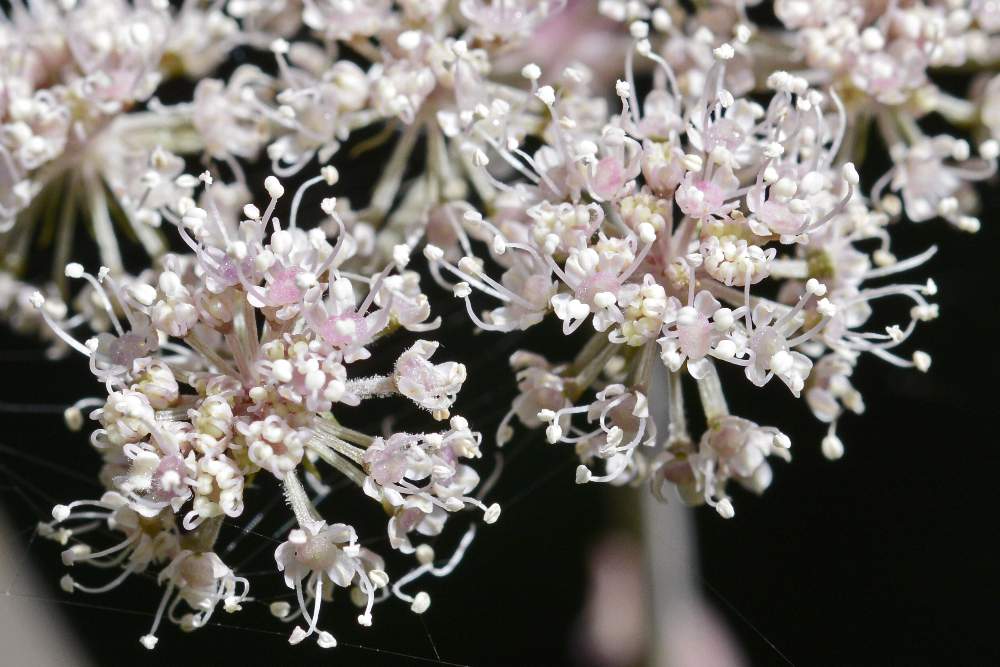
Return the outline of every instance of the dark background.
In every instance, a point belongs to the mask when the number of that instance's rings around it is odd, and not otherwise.
[[[939,255],[913,275],[914,283],[932,275],[939,286],[940,320],[921,326],[913,340],[935,358],[928,375],[897,369],[872,358],[863,358],[853,379],[868,403],[866,415],[842,419],[839,431],[848,453],[837,463],[825,462],[818,449],[824,428],[776,382],[759,391],[737,376],[722,378],[734,413],[781,428],[793,439],[793,463],[776,463],[774,484],[761,499],[737,494],[737,518],[725,522],[709,509],[696,509],[704,595],[720,611],[751,665],[980,665],[1000,663],[1000,649],[994,635],[998,608],[995,501],[999,310],[994,288],[1000,244],[1000,196],[993,181],[984,186],[983,230],[971,237],[936,221],[894,230],[894,252],[902,259],[938,243]],[[66,595],[59,590],[59,546],[32,538],[33,527],[55,503],[100,494],[94,480],[100,462],[82,434],[68,434],[60,418],[63,407],[81,397],[102,393],[81,359],[47,362],[37,343],[1,329],[0,338],[0,498],[49,591],[98,665],[296,664],[401,665],[446,662],[479,665],[561,665],[581,662],[575,636],[585,593],[587,550],[621,520],[619,507],[632,503],[628,490],[573,483],[574,453],[522,432],[507,448],[504,474],[491,496],[505,508],[498,524],[484,527],[461,567],[447,579],[421,582],[434,599],[428,614],[418,618],[393,600],[376,608],[373,628],[361,628],[352,620],[357,613],[344,598],[324,606],[321,624],[336,635],[341,646],[325,653],[310,640],[292,649],[285,642],[289,628],[269,616],[264,604],[252,604],[233,617],[219,610],[214,625],[188,636],[165,624],[156,651],[149,653],[136,640],[147,631],[161,589],[137,576],[109,595]],[[515,391],[505,360],[517,346],[571,356],[557,328],[543,325],[520,337],[473,336],[455,301],[428,283],[435,311],[445,316],[440,356],[465,361],[470,375],[456,409],[487,435],[485,469],[492,455],[492,434]],[[227,525],[220,544],[239,540],[224,560],[245,563],[255,594],[267,600],[285,592],[273,565],[273,530],[287,518],[273,480],[264,480],[247,495],[247,514],[268,510],[257,534],[242,535]],[[384,519],[357,490],[343,489],[320,506],[327,518],[355,523],[363,537],[385,554]],[[403,403],[372,403],[355,415],[355,423],[375,432],[386,415],[411,419]],[[379,160],[342,167],[344,184],[378,171]],[[875,145],[865,175],[878,175],[883,148]],[[79,568],[78,579],[91,584],[109,573]],[[440,540],[441,554],[458,539],[452,532]]]

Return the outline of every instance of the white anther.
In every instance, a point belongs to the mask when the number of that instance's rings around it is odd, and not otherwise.
[[[735,356],[737,349],[736,345],[731,339],[723,339],[716,345],[715,350],[717,354],[725,358],[731,358]]]
[[[794,196],[797,191],[798,187],[796,183],[787,177],[779,178],[779,181],[772,186],[774,191],[777,196],[783,199],[789,199]]]
[[[735,54],[733,47],[729,43],[725,43],[713,50],[714,55],[721,60],[731,60]]]
[[[686,170],[691,171],[700,171],[703,166],[703,160],[701,156],[694,154],[685,154],[682,160],[682,163]]]
[[[272,175],[267,177],[264,182],[264,186],[269,196],[273,199],[277,199],[284,195],[284,188],[278,179]]]
[[[784,350],[780,350],[771,356],[770,363],[770,367],[775,373],[780,375],[790,370],[794,364],[794,360],[790,353]]]
[[[594,303],[597,308],[608,308],[614,305],[617,301],[616,297],[613,293],[604,291],[597,293],[594,297]]]
[[[389,576],[384,570],[378,569],[374,569],[368,572],[368,575],[375,587],[380,588],[385,588],[389,582]]]
[[[651,16],[653,28],[661,32],[667,32],[672,26],[672,20],[668,11],[661,7],[659,7],[653,11]]]
[[[289,603],[284,601],[277,601],[279,602],[274,602],[269,605],[269,610],[272,615],[277,618],[280,619],[287,617],[291,610],[291,607]]]
[[[646,39],[649,34],[649,24],[644,21],[634,21],[630,24],[629,29],[630,33],[633,38],[639,40]]]
[[[74,406],[71,406],[64,411],[64,420],[68,429],[72,431],[79,431],[82,427],[84,421],[82,411]]]
[[[556,414],[553,410],[549,409],[542,409],[536,415],[539,420],[546,423],[550,422],[555,419]]]
[[[139,303],[144,306],[148,307],[155,303],[157,296],[157,292],[155,288],[145,283],[137,283],[128,284],[127,290],[130,295]]]
[[[836,435],[831,433],[824,437],[821,444],[821,449],[824,457],[830,460],[836,460],[841,458],[844,453],[844,446],[842,442]]]
[[[725,519],[730,519],[734,517],[735,511],[730,499],[726,498],[720,500],[716,506],[716,510],[721,517]]]
[[[590,309],[588,305],[576,299],[572,299],[569,303],[567,309],[569,316],[574,319],[580,319],[585,317],[590,313]]]
[[[279,382],[286,383],[291,381],[293,377],[293,368],[290,362],[285,359],[278,359],[272,363],[272,370],[275,377]]]
[[[723,307],[716,310],[713,316],[713,323],[716,329],[720,331],[725,331],[731,328],[734,323],[734,317],[731,309]]]
[[[435,556],[434,550],[430,545],[425,543],[418,546],[415,553],[417,561],[421,564],[425,565],[433,563]]]
[[[415,596],[411,606],[411,611],[417,614],[423,614],[429,608],[431,601],[430,597],[426,592],[422,591]]]
[[[411,51],[419,47],[421,40],[421,32],[416,30],[408,30],[399,34],[397,38],[397,43],[402,50]]]
[[[879,51],[885,46],[885,39],[881,32],[876,27],[867,27],[861,34],[861,43],[863,48],[869,51]]]
[[[814,278],[809,278],[806,283],[806,290],[811,294],[818,296],[824,296],[827,291],[827,287]]]
[[[327,185],[332,186],[336,184],[339,180],[339,171],[333,165],[327,165],[321,168],[320,173]]]
[[[880,249],[873,252],[872,257],[875,264],[880,267],[889,266],[896,263],[896,257],[886,250]]]
[[[777,142],[771,142],[764,147],[763,152],[765,157],[772,159],[779,157],[784,153],[784,146]]]
[[[553,88],[550,86],[543,86],[536,91],[536,96],[545,104],[549,106],[553,105],[555,101],[555,94]]]
[[[330,197],[322,199],[320,206],[321,210],[328,216],[333,216],[336,211],[337,203],[337,197]]]
[[[993,139],[989,139],[980,144],[979,149],[979,153],[982,158],[986,160],[995,160],[1000,154],[1000,143]]]
[[[426,259],[431,262],[440,262],[444,255],[443,250],[437,246],[430,244],[424,245],[423,253]]]
[[[411,250],[409,246],[405,244],[398,244],[393,247],[392,254],[394,263],[401,269],[406,267],[409,263]]]
[[[656,238],[656,229],[648,222],[639,223],[638,229],[640,240],[646,244],[650,244],[654,242]]]
[[[842,175],[845,181],[854,186],[858,185],[859,181],[859,175],[855,165],[851,162],[846,162],[842,168]]]

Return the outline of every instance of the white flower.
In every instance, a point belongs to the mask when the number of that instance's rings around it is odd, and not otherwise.
[[[466,370],[464,365],[456,362],[431,363],[430,358],[438,348],[438,343],[420,340],[403,353],[396,362],[393,378],[399,392],[422,407],[432,411],[447,410],[453,403],[466,378]]]

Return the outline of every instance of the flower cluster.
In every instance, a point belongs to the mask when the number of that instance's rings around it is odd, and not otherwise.
[[[485,506],[475,493],[480,477],[466,462],[480,457],[480,435],[449,411],[466,376],[463,364],[431,361],[438,345],[422,339],[401,353],[387,376],[352,377],[351,365],[370,356],[369,345],[396,328],[426,329],[426,307],[420,317],[405,286],[418,279],[405,269],[410,249],[399,245],[392,253],[397,260],[369,279],[341,271],[357,243],[345,230],[332,246],[322,232],[283,227],[272,213],[284,189],[272,175],[264,186],[272,196],[264,213],[248,203],[238,218],[225,218],[216,204],[212,178],[205,173],[204,209],[187,197],[161,209],[192,253],[167,255],[160,266],[127,281],[116,280],[105,266],[94,276],[75,263],[66,266],[66,276],[85,281],[110,323],[110,330],[80,343],[62,328],[39,291],[31,300],[63,342],[88,357],[91,370],[107,389],[107,398],[85,400],[66,413],[70,425],[81,426],[81,408],[97,406],[89,415],[100,424],[89,439],[104,461],[101,478],[109,490],[102,498],[57,506],[43,532],[66,544],[65,564],[122,565],[122,574],[96,589],[64,577],[66,591],[99,592],[113,587],[130,574],[157,568],[164,594],[152,629],[141,642],[152,649],[162,614],[187,630],[205,626],[218,604],[233,613],[248,596],[249,583],[223,562],[213,548],[223,523],[244,516],[246,490],[273,477],[282,487],[298,523],[275,553],[275,563],[297,595],[306,629],[295,627],[292,644],[316,633],[322,646],[335,645],[332,634],[317,627],[324,586],[358,589],[365,604],[359,623],[370,626],[372,605],[389,580],[382,557],[359,545],[354,527],[325,523],[300,481],[303,475],[317,491],[325,487],[321,464],[346,477],[387,509],[390,546],[407,555],[415,551],[410,539],[440,534],[449,515],[475,506],[490,524],[499,517],[499,505]],[[400,394],[448,425],[444,432],[371,436],[343,426],[336,417],[367,399]],[[87,533],[102,527],[122,538],[111,548],[96,550],[83,541]],[[191,611],[178,614],[182,601]],[[323,206],[338,216],[329,200]],[[428,604],[412,604],[418,613]]]
[[[1000,15],[993,1],[774,0],[771,25],[755,25],[741,1],[607,0],[240,0],[169,3],[162,0],[36,0],[14,3],[0,21],[0,316],[22,332],[43,327],[53,355],[70,349],[84,355],[107,394],[67,410],[70,427],[82,428],[85,408],[99,425],[90,441],[103,460],[101,498],[57,506],[41,532],[65,545],[64,561],[122,570],[111,582],[93,588],[64,577],[66,591],[108,591],[133,573],[154,572],[163,592],[152,629],[141,641],[152,649],[163,615],[188,631],[206,625],[217,606],[234,613],[247,601],[250,584],[215,552],[222,524],[244,518],[251,488],[278,484],[296,522],[273,556],[298,605],[272,604],[274,616],[297,624],[289,640],[336,644],[318,618],[335,588],[349,588],[369,626],[374,603],[395,596],[422,614],[431,597],[402,589],[419,577],[451,573],[474,538],[475,522],[443,566],[428,543],[456,513],[476,508],[490,524],[500,515],[470,462],[480,457],[482,436],[451,410],[467,374],[460,361],[435,361],[438,343],[422,337],[440,324],[420,283],[423,274],[462,302],[475,328],[504,335],[552,320],[565,336],[590,331],[573,360],[553,360],[523,349],[509,358],[518,391],[496,432],[497,446],[512,440],[519,425],[575,447],[577,482],[644,483],[662,500],[671,487],[681,499],[733,517],[735,484],[760,494],[772,482],[772,458],[790,459],[790,437],[730,412],[722,381],[789,392],[827,426],[821,452],[832,460],[844,455],[838,421],[866,407],[851,379],[863,355],[926,373],[932,358],[909,342],[918,324],[937,318],[934,281],[899,278],[932,259],[936,246],[910,257],[896,257],[891,240],[913,223],[939,218],[968,233],[980,228],[975,183],[994,176],[1000,154],[1000,78],[987,71],[1000,55]],[[387,542],[418,565],[391,583],[383,556],[363,546],[353,525],[326,522],[313,501],[327,489],[328,467],[345,477],[387,514]],[[438,431],[369,434],[354,430],[348,409],[389,395],[405,398],[442,424]],[[78,224],[88,225],[103,265],[95,274],[73,261]],[[40,286],[27,269],[49,241],[58,272]],[[391,358],[375,344],[397,330],[415,334],[409,347]],[[971,70],[967,98],[952,96],[936,77]],[[386,158],[369,184],[354,168],[382,147]],[[137,240],[149,261],[128,271],[124,238]],[[179,76],[188,78],[186,97],[158,92]],[[369,194],[364,204],[332,196],[334,188]],[[927,132],[932,113],[959,129]],[[884,165],[864,158],[870,144],[883,146]],[[705,419],[687,419],[695,392]],[[385,373],[366,377],[360,363]]]
[[[28,253],[36,251],[38,227],[49,217],[57,227],[52,279],[63,301],[70,295],[61,269],[71,258],[79,213],[83,212],[103,262],[117,278],[125,274],[120,228],[139,241],[149,257],[159,258],[170,249],[162,230],[162,207],[191,193],[196,184],[184,174],[186,157],[198,156],[227,174],[236,199],[249,199],[245,166],[266,157],[276,177],[298,175],[308,164],[329,162],[356,131],[381,125],[384,130],[363,146],[368,150],[386,142],[396,129],[403,130],[365,209],[354,211],[346,198],[339,202],[342,219],[358,241],[358,262],[368,270],[387,261],[392,247],[421,233],[427,210],[440,199],[467,195],[471,158],[450,141],[452,128],[488,96],[525,97],[524,92],[508,84],[511,52],[564,3],[549,0],[517,2],[411,2],[184,2],[179,10],[157,0],[84,0],[68,3],[39,0],[0,16],[0,58],[6,65],[0,96],[0,270],[17,278],[25,272]],[[161,83],[180,77],[195,80],[189,100],[167,105],[155,97]],[[272,57],[275,66],[241,63],[225,80],[211,76],[237,49],[260,52],[253,62]],[[422,134],[426,136],[426,159],[433,176],[404,184],[403,179]],[[7,319],[24,327],[37,320],[14,298]]]
[[[575,480],[621,484],[649,480],[657,496],[669,480],[687,501],[708,503],[728,518],[735,512],[725,484],[732,479],[759,493],[771,482],[768,455],[789,458],[789,438],[776,429],[730,415],[717,369],[734,366],[758,388],[777,379],[829,426],[822,450],[831,459],[843,454],[835,426],[844,411],[861,412],[865,403],[849,381],[860,355],[868,353],[898,366],[927,371],[931,356],[920,350],[899,353],[918,323],[936,318],[935,284],[892,283],[885,279],[925,263],[936,249],[900,261],[891,253],[889,227],[902,213],[916,223],[939,215],[964,230],[975,231],[980,222],[968,213],[970,184],[996,172],[997,142],[985,139],[975,156],[966,140],[950,136],[925,137],[911,122],[908,143],[893,141],[900,100],[860,86],[880,115],[894,120],[886,129],[893,165],[865,198],[852,156],[858,111],[841,99],[861,84],[832,71],[825,86],[790,71],[776,70],[758,85],[742,86],[755,53],[751,26],[733,22],[727,41],[702,27],[690,38],[710,47],[710,59],[678,59],[681,28],[663,8],[630,17],[633,44],[615,88],[620,111],[608,111],[601,91],[593,92],[585,72],[569,68],[551,85],[541,85],[541,68],[527,64],[522,72],[536,101],[518,109],[497,99],[463,124],[464,144],[497,192],[485,209],[461,201],[448,204],[452,236],[430,239],[423,251],[437,282],[464,300],[470,317],[480,329],[503,332],[527,328],[554,314],[566,336],[587,325],[596,332],[572,364],[561,366],[520,352],[510,361],[518,373],[520,394],[497,434],[501,443],[511,437],[514,415],[527,427],[545,426],[547,441],[572,443],[581,460]],[[669,432],[661,442],[650,418],[648,395],[658,356],[670,378]],[[696,384],[708,427],[695,446],[684,414],[684,375]],[[886,299],[910,304],[908,319],[881,329],[872,327],[874,309]],[[641,95],[634,71],[642,60],[652,69],[650,89]],[[497,304],[479,312],[472,302],[478,293]],[[665,36],[662,55],[653,47],[653,28]],[[486,258],[475,254],[476,243],[485,245]]]
[[[200,78],[223,63],[233,49],[254,42],[233,14],[223,12],[220,3],[187,2],[178,7],[156,0],[82,0],[76,3],[47,0],[16,1],[0,18],[0,62],[4,63],[0,92],[0,270],[6,282],[19,280],[31,270],[29,260],[51,246],[53,271],[45,290],[64,301],[71,296],[62,271],[83,235],[78,229],[86,225],[103,263],[117,276],[124,274],[124,236],[136,240],[149,257],[160,257],[168,248],[158,208],[191,193],[192,182],[181,177],[185,165],[182,156],[203,152],[206,141],[190,112],[167,113],[155,95],[164,83],[181,78]],[[37,322],[24,299],[12,299],[4,309],[5,319],[27,329]],[[57,344],[51,352],[65,351]]]

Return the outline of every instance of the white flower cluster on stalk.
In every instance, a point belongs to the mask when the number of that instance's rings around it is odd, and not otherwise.
[[[50,310],[69,312],[69,292],[61,269],[72,257],[78,226],[86,225],[103,263],[115,275],[125,274],[121,236],[138,240],[149,257],[161,257],[169,248],[169,236],[162,233],[161,207],[191,193],[195,183],[185,171],[185,158],[200,155],[231,188],[233,201],[250,201],[244,167],[265,158],[280,179],[299,174],[308,164],[327,163],[358,129],[382,127],[360,147],[367,150],[401,134],[365,209],[354,211],[346,198],[339,201],[342,217],[359,243],[358,254],[368,270],[385,262],[392,247],[422,234],[427,205],[439,200],[466,197],[473,159],[446,138],[459,116],[490,96],[527,100],[527,92],[508,84],[511,53],[547,18],[563,6],[563,0],[439,2],[356,2],[352,0],[184,2],[178,10],[165,0],[18,0],[0,21],[0,203],[0,301],[4,318],[29,331],[39,320],[25,308],[35,280],[25,282],[29,259],[44,247],[53,253]],[[156,97],[160,85],[182,78],[195,82],[189,101],[166,105]],[[421,136],[425,136],[427,175],[401,186]],[[210,76],[236,51],[253,54],[224,79]],[[505,55],[504,64],[490,65],[496,54]],[[56,342],[51,354],[67,351]]]
[[[249,583],[215,552],[222,524],[242,521],[250,487],[280,484],[297,523],[273,556],[298,604],[273,603],[273,615],[297,624],[289,640],[336,644],[319,622],[320,607],[336,588],[350,588],[368,626],[375,602],[395,596],[422,614],[431,597],[402,589],[420,576],[450,574],[472,541],[475,522],[443,566],[428,543],[454,514],[475,507],[490,524],[500,515],[468,461],[481,457],[482,436],[450,410],[467,376],[461,362],[432,362],[439,343],[417,338],[394,359],[372,359],[386,374],[362,378],[355,365],[372,357],[375,343],[395,331],[422,335],[437,328],[420,270],[463,302],[475,328],[502,334],[558,319],[564,334],[593,330],[575,358],[566,363],[521,350],[509,359],[519,391],[495,435],[498,446],[514,437],[516,421],[576,450],[576,482],[647,483],[660,500],[671,485],[682,500],[734,516],[730,481],[761,493],[772,481],[769,457],[790,458],[789,436],[730,413],[721,380],[783,385],[829,427],[821,449],[831,460],[843,455],[837,421],[866,407],[850,379],[865,352],[898,367],[928,371],[932,358],[907,344],[918,323],[937,317],[934,281],[894,281],[931,259],[936,249],[897,259],[890,241],[902,222],[940,218],[968,233],[980,228],[974,183],[994,176],[1000,147],[1000,78],[988,74],[1000,58],[1000,13],[994,1],[773,1],[769,26],[752,22],[762,3],[716,0],[695,4],[664,0],[191,0],[17,0],[0,21],[0,312],[18,330],[42,329],[53,350],[84,354],[107,396],[83,400],[66,413],[71,427],[82,428],[84,408],[99,425],[90,440],[103,459],[102,498],[57,506],[42,533],[66,545],[65,562],[120,570],[110,582],[92,588],[65,576],[66,591],[108,591],[133,573],[154,572],[164,592],[144,645],[153,649],[164,616],[188,631],[204,626],[218,606],[235,613],[249,595]],[[383,557],[362,545],[352,525],[326,522],[314,504],[328,486],[330,467],[385,509],[389,545],[418,565],[391,583]],[[366,434],[348,427],[348,407],[390,395],[405,397],[443,424],[437,431]],[[973,71],[968,97],[957,97],[934,84],[939,72],[953,74]],[[76,254],[80,226],[91,232],[101,267],[91,274]],[[371,184],[354,169],[384,143],[391,148]],[[148,260],[137,276],[127,272],[125,238],[138,240]],[[865,167],[866,149],[880,140],[890,168]],[[41,285],[30,270],[49,254],[58,272]],[[706,419],[700,434],[688,422],[692,388]],[[880,327],[886,302],[904,306],[901,322]],[[655,372],[667,374],[668,396],[649,395]],[[658,434],[650,406],[666,405],[668,428]],[[926,134],[931,115],[954,125],[952,133]],[[330,194],[369,189],[364,206]],[[187,78],[188,99],[160,84]],[[260,180],[267,197],[263,210],[252,203]],[[96,546],[106,531],[119,537],[110,547]]]
[[[189,2],[176,11],[163,1],[98,0],[86,2],[56,2],[49,0],[14,1],[8,15],[0,19],[0,44],[4,73],[0,97],[3,125],[0,134],[0,221],[9,241],[19,240],[45,211],[38,210],[39,192],[55,185],[63,199],[60,225],[73,225],[77,198],[85,205],[106,260],[119,260],[104,187],[110,190],[123,210],[130,229],[154,252],[159,249],[150,229],[160,223],[155,208],[169,198],[172,179],[179,174],[184,164],[156,146],[165,141],[191,153],[190,118],[173,119],[152,110],[136,111],[136,107],[150,100],[162,82],[176,76],[199,77],[218,66],[234,47],[250,40],[234,19],[209,4]],[[5,253],[19,247],[5,243]]]
[[[345,231],[332,246],[321,231],[284,228],[272,212],[284,189],[273,175],[264,184],[271,198],[264,212],[248,204],[240,218],[226,219],[215,205],[212,178],[205,173],[207,210],[186,197],[162,209],[192,253],[165,256],[161,265],[127,281],[116,280],[105,266],[94,276],[77,263],[67,264],[66,276],[87,282],[103,305],[112,330],[81,342],[72,337],[45,308],[45,297],[37,291],[32,300],[57,336],[89,359],[91,371],[106,386],[107,399],[84,399],[66,414],[71,425],[80,427],[83,407],[97,407],[89,415],[101,425],[89,438],[105,462],[100,477],[109,489],[102,498],[57,506],[43,532],[67,545],[65,564],[124,565],[122,575],[96,589],[64,577],[66,591],[103,592],[131,574],[162,566],[157,580],[166,588],[152,629],[141,641],[152,649],[162,615],[189,630],[205,625],[220,602],[228,612],[238,610],[250,587],[212,549],[224,521],[244,516],[246,487],[272,475],[281,486],[298,524],[274,554],[277,566],[296,593],[306,630],[298,625],[289,640],[294,644],[316,633],[322,646],[335,645],[332,634],[317,627],[324,586],[357,589],[364,603],[359,623],[370,626],[373,603],[388,595],[383,558],[359,544],[355,529],[344,523],[328,524],[316,510],[300,479],[304,475],[318,495],[324,493],[324,465],[348,479],[387,510],[389,544],[405,554],[414,553],[410,535],[439,535],[449,515],[471,507],[481,509],[488,524],[498,519],[499,505],[486,506],[474,494],[480,479],[466,461],[480,457],[480,435],[450,409],[467,375],[462,363],[430,361],[438,345],[422,339],[400,354],[389,375],[349,378],[350,365],[370,357],[369,346],[398,327],[419,331],[427,328],[406,291],[408,247],[395,248],[395,261],[369,279],[340,269],[353,253],[354,242]],[[371,436],[343,426],[336,417],[367,399],[401,394],[449,426],[441,432]],[[113,547],[95,551],[82,540],[96,528],[106,528],[123,539]],[[428,605],[426,592],[418,600],[395,587],[393,592],[420,612]],[[183,601],[192,611],[178,616]],[[338,217],[328,199],[323,206]]]
[[[31,328],[38,322],[28,311],[26,298],[35,288],[19,279],[30,270],[29,260],[42,252],[51,252],[53,269],[48,287],[53,315],[66,308],[68,294],[62,268],[72,257],[84,225],[95,241],[102,263],[118,275],[125,271],[120,236],[136,239],[150,257],[162,255],[167,249],[158,208],[191,191],[191,180],[182,177],[185,156],[203,151],[205,138],[196,131],[191,113],[166,113],[155,96],[163,83],[180,78],[199,79],[220,65],[235,47],[252,44],[256,36],[213,2],[185,2],[180,9],[163,0],[89,0],[85,1],[15,0],[0,18],[0,269],[4,283],[0,292],[0,310],[21,328]],[[59,345],[52,352],[66,351]]]
[[[606,90],[596,89],[586,69],[569,67],[547,85],[540,68],[529,63],[521,71],[537,101],[519,108],[497,99],[466,117],[458,130],[493,191],[485,203],[449,202],[446,216],[455,233],[439,242],[429,233],[424,252],[436,281],[464,300],[470,317],[480,329],[503,332],[527,328],[554,314],[567,336],[585,325],[596,332],[572,363],[561,365],[522,351],[511,358],[521,392],[496,434],[500,445],[512,437],[514,417],[527,427],[544,426],[548,442],[572,444],[580,458],[576,482],[649,483],[658,498],[669,481],[687,502],[709,504],[726,518],[734,515],[729,480],[761,493],[772,481],[769,455],[789,459],[790,439],[778,429],[730,415],[717,367],[736,366],[758,388],[777,379],[829,426],[821,448],[831,460],[844,454],[835,427],[844,412],[862,413],[865,402],[849,380],[861,355],[868,353],[897,366],[928,371],[930,355],[904,346],[918,323],[936,318],[935,283],[892,283],[891,279],[930,260],[937,248],[900,260],[891,253],[890,229],[902,216],[917,223],[938,216],[967,232],[979,229],[971,183],[995,174],[998,143],[982,128],[977,151],[965,139],[949,135],[925,136],[916,119],[933,111],[951,119],[961,106],[966,122],[976,115],[973,102],[956,101],[929,83],[930,68],[992,62],[1000,45],[988,11],[979,13],[954,3],[887,5],[878,17],[863,3],[839,2],[837,11],[815,12],[808,3],[776,3],[774,9],[788,31],[757,29],[741,10],[719,4],[712,15],[688,14],[675,4],[600,2],[601,12],[626,24],[633,41],[614,89],[620,111],[608,110]],[[854,158],[864,153],[867,127],[875,126],[890,149],[891,166],[865,197]],[[658,361],[669,375],[669,432],[658,434],[650,417],[648,389]],[[683,391],[694,382],[707,425],[700,437],[689,430]],[[881,303],[895,300],[909,307],[909,316],[895,325],[876,329],[873,314]],[[757,76],[761,62],[772,65],[778,45],[787,50],[779,68]],[[482,296],[496,305],[478,311]],[[637,70],[652,83],[640,86]]]

